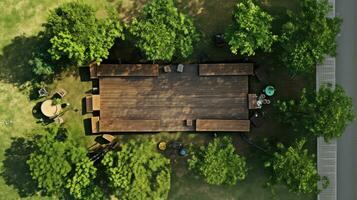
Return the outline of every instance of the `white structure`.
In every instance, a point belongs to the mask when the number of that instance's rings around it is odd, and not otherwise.
[[[329,186],[320,193],[317,198],[319,200],[337,200],[337,141],[335,138],[328,143],[325,142],[324,138],[321,137],[317,139],[317,161],[318,173],[322,176],[328,177],[329,181]],[[334,90],[336,81],[335,76],[336,63],[336,59],[331,57],[327,57],[324,62],[316,67],[316,90],[318,91],[321,86],[327,84],[331,84]],[[332,10],[328,15],[328,17],[335,17],[335,0],[329,0],[329,2],[332,6]]]

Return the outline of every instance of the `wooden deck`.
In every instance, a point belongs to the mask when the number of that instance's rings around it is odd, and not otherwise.
[[[187,126],[187,120],[206,119],[248,119],[248,102],[247,98],[248,90],[248,76],[211,76],[203,77],[198,74],[198,65],[185,65],[185,69],[183,73],[169,72],[171,73],[161,73],[156,77],[105,77],[99,76],[100,97],[100,132],[128,132],[140,130],[144,132],[169,131],[195,131],[195,125]],[[149,125],[145,123],[134,126],[128,125],[123,125],[124,120],[159,120],[160,123],[152,123],[151,131]],[[129,123],[139,123],[137,121]],[[119,125],[114,125],[118,122]]]
[[[100,77],[106,76],[113,77],[117,77],[136,76],[143,76],[154,77],[159,75],[159,66],[156,64],[101,64],[101,65],[97,67],[97,76]]]

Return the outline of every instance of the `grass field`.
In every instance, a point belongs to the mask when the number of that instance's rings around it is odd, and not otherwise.
[[[23,163],[9,162],[4,162],[4,160],[15,159],[13,160],[23,161],[22,156],[20,155],[11,155],[13,158],[5,158],[5,150],[10,147],[15,138],[22,137],[29,137],[34,131],[34,129],[37,129],[41,126],[36,123],[35,119],[32,115],[32,109],[35,104],[29,101],[28,97],[18,90],[20,89],[8,84],[0,82],[0,138],[1,136],[0,145],[0,170],[2,175],[0,178],[0,193],[1,191],[0,200],[14,200],[20,198],[18,192],[6,183],[7,182],[21,187],[21,176],[24,169],[23,167]],[[15,173],[4,173],[6,172],[11,171]]]
[[[24,162],[27,154],[18,150],[16,145],[23,144],[13,138],[32,136],[41,127],[32,115],[32,109],[38,101],[30,101],[28,92],[19,90],[19,85],[26,83],[31,77],[28,77],[28,67],[26,61],[36,43],[32,37],[41,29],[41,25],[45,20],[50,10],[61,4],[72,0],[0,0],[0,7],[0,97],[0,170],[2,174],[0,178],[0,200],[35,199],[54,199],[41,197],[30,191],[32,184],[28,179]],[[270,189],[263,187],[266,177],[263,170],[261,162],[256,159],[250,160],[251,170],[246,181],[239,183],[235,187],[211,186],[206,184],[187,171],[184,160],[178,158],[173,165],[172,186],[169,199],[178,200],[225,200],[236,199],[259,200],[269,200],[273,198]],[[202,37],[189,61],[194,62],[200,57],[206,57],[216,61],[231,60],[238,60],[239,56],[232,56],[227,48],[217,49],[212,42],[212,36],[217,33],[222,33],[231,21],[231,13],[236,2],[235,0],[177,0],[179,6],[183,11],[192,15]],[[83,119],[89,116],[82,114],[82,99],[91,87],[91,82],[81,80],[80,72],[65,72],[48,87],[52,95],[57,89],[62,88],[68,91],[68,95],[63,99],[70,104],[70,108],[63,116],[66,126],[72,135],[84,145],[89,145],[94,138],[85,135]],[[105,15],[105,7],[109,6],[115,8],[122,19],[126,21],[136,14],[146,0],[81,0],[96,8],[98,17]],[[277,81],[275,75],[287,76],[283,74],[275,74],[270,79],[286,97],[296,94],[302,85],[296,88],[296,83],[301,83],[302,78],[297,78],[292,81],[285,77]],[[153,137],[160,139],[179,139],[184,142],[189,143],[193,141],[197,144],[203,144],[212,137],[208,135],[161,133]],[[263,3],[267,9],[277,10],[292,6],[293,1],[279,0],[267,0]],[[310,196],[297,196],[288,192],[285,187],[278,187],[277,192],[278,198],[284,200],[315,199]],[[265,131],[274,126],[268,126],[263,129],[253,132],[253,136],[264,137],[277,133]],[[247,145],[239,143],[238,137],[234,137],[238,151],[244,151],[248,149]],[[10,147],[13,151],[5,151]],[[114,57],[122,55],[116,55],[114,50]],[[282,80],[290,82],[287,84]]]

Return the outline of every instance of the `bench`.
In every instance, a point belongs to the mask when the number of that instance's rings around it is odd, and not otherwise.
[[[252,63],[230,63],[226,64],[222,63],[224,64],[199,64],[199,75],[202,76],[227,76],[254,75],[254,64]]]
[[[229,120],[209,119],[197,119],[196,122],[196,131],[203,132],[213,132],[217,131],[222,132],[249,132],[250,130],[250,121],[248,120]]]
[[[98,79],[97,72],[98,65],[94,62],[93,62],[89,64],[90,76],[91,79]]]
[[[100,77],[127,77],[136,76],[151,77],[155,77],[159,75],[159,65],[157,64],[101,64],[97,69],[97,76]]]
[[[92,117],[91,120],[91,128],[92,134],[96,134],[99,133],[99,117]]]
[[[86,112],[89,113],[93,112],[94,111],[100,111],[100,95],[87,95],[86,98]]]
[[[100,131],[103,132],[159,132],[160,130],[160,120],[134,120],[116,119],[110,118],[112,119],[101,119],[100,124]]]

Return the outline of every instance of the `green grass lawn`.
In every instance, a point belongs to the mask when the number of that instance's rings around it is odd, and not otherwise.
[[[0,176],[0,200],[10,200],[21,199],[20,195],[26,192],[26,186],[31,187],[22,172],[26,170],[26,165],[22,162],[16,163],[17,159],[23,162],[27,152],[14,152],[13,158],[9,156],[5,157],[5,152],[14,142],[13,138],[30,136],[42,127],[32,115],[32,109],[38,101],[30,101],[28,92],[19,90],[17,85],[29,80],[26,59],[30,54],[35,42],[31,37],[39,31],[49,11],[57,6],[71,0],[1,0],[0,5],[0,93],[0,171],[14,177]],[[272,200],[272,194],[269,188],[262,187],[266,180],[261,161],[254,159],[250,160],[251,169],[246,180],[233,187],[223,186],[209,186],[188,171],[184,159],[175,159],[173,166],[172,183],[169,199],[178,200],[192,199],[199,200],[217,200],[243,199],[252,200]],[[193,55],[189,58],[189,62],[196,62],[200,56],[206,57],[213,61],[227,61],[238,60],[240,56],[232,56],[227,48],[220,49],[213,46],[212,35],[224,32],[231,20],[231,13],[237,1],[231,0],[177,0],[181,9],[192,16],[201,34],[201,41],[197,46]],[[51,94],[61,87],[69,92],[64,99],[70,106],[63,117],[70,134],[85,146],[91,145],[94,138],[84,134],[84,127],[83,120],[91,115],[82,114],[82,100],[86,93],[92,87],[91,82],[81,81],[80,72],[64,72],[52,83],[48,86]],[[146,0],[83,0],[98,9],[97,16],[105,16],[105,6],[114,7],[120,16],[126,21],[137,14],[139,10]],[[306,77],[298,77],[292,80],[284,73],[276,72],[268,80],[276,86],[282,97],[296,95],[302,87],[307,86],[303,84]],[[192,142],[197,145],[206,143],[211,139],[212,135],[203,135],[183,133],[161,133],[153,136],[158,140],[180,140],[187,144]],[[272,120],[261,129],[252,130],[252,137],[259,138],[280,135],[288,140],[290,136]],[[278,198],[284,200],[315,199],[310,196],[297,196],[287,191],[286,187],[278,187],[277,192]],[[293,6],[293,1],[279,0],[266,0],[264,4],[267,9],[282,9]],[[238,136],[233,136],[238,152],[249,153],[249,147],[240,141]],[[47,199],[36,195],[32,197],[23,197],[23,199]],[[134,137],[143,137],[138,135],[132,136],[121,136],[123,140]],[[263,86],[258,84],[253,87],[256,89]],[[121,56],[114,51],[114,57]],[[265,63],[264,58],[257,63]],[[273,67],[266,63],[266,68]],[[13,38],[24,35],[16,40]],[[8,168],[3,168],[5,163]],[[14,166],[10,170],[8,166]]]
[[[20,199],[18,192],[10,186],[11,184],[21,185],[21,175],[24,169],[23,167],[23,163],[9,162],[6,169],[4,168],[5,150],[10,147],[14,138],[31,136],[35,129],[41,128],[36,122],[35,119],[32,115],[32,109],[35,103],[29,101],[28,97],[21,92],[17,88],[12,85],[0,82],[0,138],[1,136],[0,145],[0,169],[2,176],[0,176],[0,193],[1,191],[0,200],[11,200]],[[8,170],[15,172],[4,176],[4,171],[10,171]],[[11,155],[15,157],[9,159],[17,159],[22,160],[20,156],[15,158],[16,155]],[[34,197],[33,199],[40,199]],[[7,181],[10,185],[6,183]]]
[[[169,199],[174,200],[238,200],[242,199],[253,200],[269,200],[273,199],[280,200],[289,200],[314,199],[314,196],[300,195],[301,196],[288,192],[285,186],[276,186],[275,191],[276,195],[273,195],[270,188],[268,188],[264,185],[266,182],[266,177],[262,168],[256,166],[262,166],[263,163],[254,159],[248,159],[250,170],[248,173],[247,179],[234,186],[214,186],[204,183],[201,178],[187,170],[184,161],[179,161],[173,166],[174,173],[171,184],[171,191]]]

